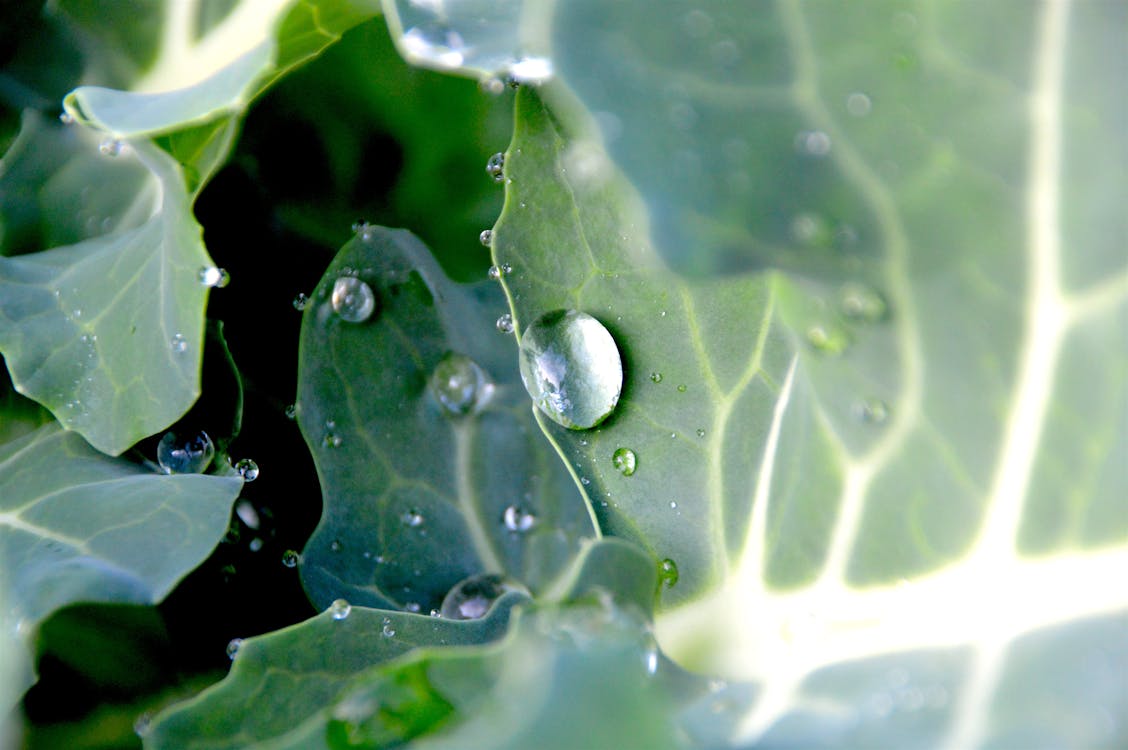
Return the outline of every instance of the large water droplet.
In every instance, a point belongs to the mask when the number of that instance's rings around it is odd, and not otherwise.
[[[661,584],[668,588],[673,587],[678,582],[679,576],[677,565],[671,558],[665,558],[659,564],[659,577]]]
[[[612,454],[612,463],[615,469],[625,476],[630,476],[634,474],[637,466],[637,457],[634,451],[628,448],[620,447]]]
[[[486,172],[495,182],[500,183],[504,181],[504,171],[505,155],[502,151],[492,155],[489,159],[486,166]]]
[[[376,308],[376,297],[370,286],[360,279],[350,276],[342,276],[335,280],[331,295],[331,302],[333,309],[342,320],[352,323],[358,323],[366,321],[372,315]]]
[[[524,532],[529,530],[536,524],[536,518],[534,514],[517,505],[510,505],[503,511],[503,523],[509,531],[516,532]]]
[[[351,605],[346,599],[336,599],[331,604],[328,611],[333,619],[338,621],[346,619],[351,612]]]
[[[623,380],[621,359],[614,339],[605,327],[591,315],[574,310],[556,310],[541,316],[525,330],[520,346],[520,372],[525,386],[537,407],[552,420],[569,429],[588,429],[598,424],[611,414],[618,402]]]
[[[298,564],[300,560],[300,554],[294,550],[286,550],[282,557],[282,564],[288,568],[295,568]]]
[[[486,229],[481,232],[479,236],[480,243],[487,248],[491,245],[493,237],[493,233],[491,229]]]
[[[170,432],[163,436],[157,447],[157,462],[166,473],[202,473],[207,469],[213,459],[215,451],[212,441],[206,432],[201,431],[195,436],[185,441],[180,441],[174,433]]]
[[[506,592],[521,589],[506,581],[501,575],[492,573],[473,576],[460,582],[451,589],[444,598],[440,610],[441,617],[454,620],[476,619],[485,615],[492,604]]]
[[[246,482],[253,482],[259,476],[259,466],[251,459],[245,458],[240,460],[235,464],[234,468],[244,480]]]
[[[208,267],[201,267],[198,271],[197,276],[200,283],[205,286],[216,288],[222,288],[227,286],[230,281],[230,274],[224,269],[213,266]]]
[[[493,386],[488,376],[476,362],[464,355],[452,352],[446,354],[436,366],[430,379],[430,389],[446,414],[453,416],[460,416],[471,412],[487,401],[493,390]]]

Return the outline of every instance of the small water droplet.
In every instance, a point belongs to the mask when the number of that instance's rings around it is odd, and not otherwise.
[[[282,558],[282,564],[288,568],[295,568],[300,561],[300,554],[296,551],[291,549],[284,552]]]
[[[659,372],[652,372],[649,377],[652,382],[656,383],[660,383],[663,379],[663,375]]]
[[[374,238],[376,227],[363,220],[358,220],[352,224],[351,229],[360,241],[368,241]]]
[[[264,545],[264,541],[261,537],[256,537],[251,540],[248,547],[251,552],[257,552],[261,550]]]
[[[851,283],[843,286],[839,295],[839,307],[845,317],[868,323],[878,322],[886,316],[887,310],[887,305],[881,294],[863,285]]]
[[[341,540],[335,539],[330,542],[330,550],[333,552],[339,552],[342,547]]]
[[[441,617],[452,620],[476,619],[485,615],[492,604],[506,592],[520,589],[508,582],[501,575],[492,573],[470,577],[456,584],[444,597],[440,610]]]
[[[342,438],[338,435],[332,432],[328,432],[323,436],[322,443],[323,447],[330,448],[336,448],[341,446],[342,442]]]
[[[676,501],[671,501],[668,506],[672,509],[677,509],[678,505]]]
[[[133,731],[140,737],[145,737],[150,732],[152,723],[152,714],[146,711],[138,715],[135,720],[133,726]]]
[[[828,135],[822,131],[815,130],[813,131],[801,131],[796,134],[794,141],[795,150],[804,156],[823,157],[829,154],[831,150],[831,141]]]
[[[851,409],[856,419],[865,422],[875,424],[882,424],[888,419],[889,411],[887,404],[882,400],[874,398],[870,398],[856,402]]]
[[[186,441],[180,441],[174,433],[168,432],[162,438],[157,447],[157,461],[164,472],[170,474],[203,473],[212,462],[215,452],[213,443],[206,432],[202,431]]]
[[[58,119],[62,124],[66,125],[70,125],[75,122],[75,118],[68,112],[65,111],[60,114]]]
[[[495,324],[498,331],[507,334],[512,333],[514,329],[514,326],[511,314],[505,313],[498,318]]]
[[[492,280],[500,280],[503,275],[502,271],[499,267],[495,265],[491,265],[488,270],[488,277]]]
[[[677,584],[679,577],[679,573],[678,568],[674,560],[667,558],[659,562],[659,580],[664,587],[670,588]]]
[[[347,600],[339,598],[333,601],[329,607],[329,611],[332,619],[338,621],[346,619],[351,612],[351,605]]]
[[[476,362],[462,354],[451,352],[445,355],[436,366],[429,381],[432,393],[446,414],[450,416],[461,416],[476,410],[488,402],[494,388],[488,376]]]
[[[542,315],[526,329],[520,345],[520,370],[523,383],[538,409],[558,424],[570,429],[590,429],[609,417],[617,405],[621,391],[623,375],[620,355],[614,339],[601,322],[588,314],[573,310],[557,310]]]
[[[214,266],[202,267],[198,270],[197,275],[199,281],[202,285],[214,288],[222,288],[227,286],[230,281],[230,276],[227,270]]]
[[[295,310],[301,311],[305,309],[309,301],[308,295],[304,293],[299,293],[293,298],[292,304]]]
[[[125,148],[125,144],[121,141],[116,139],[108,138],[99,143],[99,152],[103,155],[112,157],[116,157],[122,154]]]
[[[383,637],[388,638],[394,637],[397,634],[392,621],[389,617],[384,617],[382,621],[382,628],[381,633]]]
[[[498,152],[491,156],[488,161],[486,167],[486,172],[496,183],[500,183],[504,181],[504,170],[505,156],[503,152]]]
[[[174,353],[182,353],[186,351],[188,347],[187,341],[182,333],[175,333],[171,340],[170,345]]]
[[[833,329],[829,330],[821,325],[812,325],[806,332],[807,341],[811,346],[822,353],[834,355],[840,354],[848,348],[849,341],[844,331]]]
[[[499,78],[494,76],[486,76],[479,80],[479,87],[483,92],[493,96],[497,96],[504,92],[505,86],[505,82]]]
[[[685,393],[687,390],[687,386],[684,384],[679,384],[677,387],[677,391],[680,393]]]
[[[405,526],[412,527],[420,527],[424,522],[424,516],[418,509],[410,508],[401,515],[401,521]]]
[[[509,66],[508,75],[511,82],[518,84],[524,83],[531,84],[538,84],[548,80],[553,74],[553,66],[550,58],[529,56],[521,58]]]
[[[698,428],[696,431],[697,436],[700,438],[704,438],[706,435],[706,431],[702,428]]]
[[[297,413],[297,407],[296,403],[287,405],[284,413],[287,419],[293,420],[296,419]]]
[[[491,229],[487,229],[482,231],[479,235],[479,240],[482,245],[488,247],[492,244],[493,233]]]
[[[239,650],[243,643],[243,638],[233,638],[228,643],[226,647],[226,655],[231,660],[235,659]]]
[[[846,107],[849,114],[855,117],[864,117],[870,113],[872,106],[871,100],[865,93],[859,92],[853,92],[848,95],[846,102]]]
[[[510,505],[503,511],[503,523],[508,530],[514,532],[525,532],[531,529],[535,524],[537,519],[534,514],[517,505]]]
[[[436,608],[432,608],[429,613],[430,618],[431,617],[437,618],[441,617],[441,611]]]
[[[637,466],[637,456],[633,450],[621,446],[612,453],[612,461],[613,467],[623,475],[629,477],[635,473]]]
[[[340,276],[334,283],[331,295],[331,302],[333,309],[342,320],[352,323],[360,323],[369,319],[375,311],[377,300],[372,288],[365,282],[353,276]]]
[[[236,463],[234,468],[246,482],[253,482],[259,476],[259,466],[251,459],[245,458],[240,460]]]

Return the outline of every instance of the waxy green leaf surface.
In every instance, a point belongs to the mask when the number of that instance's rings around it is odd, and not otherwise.
[[[366,226],[341,250],[304,309],[297,408],[299,423],[316,462],[325,500],[323,519],[302,554],[302,578],[313,601],[322,607],[340,596],[360,605],[430,611],[459,580],[484,572],[503,573],[536,591],[548,582],[575,553],[579,539],[595,535],[590,516],[572,480],[538,432],[516,373],[512,337],[498,331],[493,322],[506,309],[503,297],[493,284],[457,285],[448,281],[425,247],[408,232]],[[485,376],[473,396],[476,406],[464,414],[449,414],[438,400],[431,380],[437,366],[451,352],[473,360]],[[341,278],[361,280],[374,294],[374,310],[365,320],[351,322],[335,310],[332,291]]]

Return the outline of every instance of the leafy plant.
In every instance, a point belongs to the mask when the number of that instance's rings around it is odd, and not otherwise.
[[[873,2],[860,7],[785,1],[748,7],[722,3],[383,3],[342,0],[175,4],[115,20],[81,0],[63,0],[46,8],[4,72],[10,146],[0,166],[0,348],[12,380],[0,407],[0,712],[29,687],[37,633],[46,660],[89,613],[55,610],[77,601],[158,602],[228,534],[201,571],[281,551],[303,501],[256,498],[249,464],[230,465],[234,447],[254,454],[283,497],[312,460],[324,502],[316,530],[287,555],[318,615],[284,617],[230,642],[231,672],[211,688],[176,674],[134,691],[130,715],[182,698],[136,725],[145,748],[218,747],[1116,747],[1128,740],[1128,600],[1117,576],[1128,569],[1125,204],[1126,111],[1112,88],[1128,48],[1126,7],[1109,2]],[[249,276],[300,265],[321,280],[303,295],[296,373],[257,338],[272,341],[293,290],[239,291],[241,254]],[[219,439],[209,473],[160,473],[151,460],[201,427]],[[287,427],[253,432],[283,412],[292,395],[303,455],[279,461]],[[512,107],[512,141],[486,165],[498,113]],[[385,22],[402,57],[439,75],[403,66],[380,31]],[[198,598],[209,620],[224,621],[207,588]],[[72,50],[51,67],[35,58],[45,49]],[[285,577],[281,564],[264,568],[264,582]],[[237,321],[255,321],[256,336],[240,337]],[[51,741],[33,722],[27,745]]]

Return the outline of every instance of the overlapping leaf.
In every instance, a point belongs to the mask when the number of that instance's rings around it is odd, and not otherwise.
[[[1086,83],[1123,60],[1111,6],[1050,3],[1032,18],[1016,5],[921,7],[900,16],[878,7],[851,16],[789,2],[755,17],[729,18],[723,8],[692,4],[659,23],[626,22],[642,10],[620,5],[621,23],[598,22],[582,3],[560,12],[560,38],[586,40],[559,52],[562,76],[595,112],[600,136],[641,193],[644,212],[576,122],[556,123],[530,95],[519,101],[516,137],[507,155],[508,205],[495,230],[495,262],[514,266],[505,281],[519,329],[547,310],[575,307],[597,316],[616,338],[628,371],[617,414],[591,433],[574,434],[543,421],[565,460],[591,482],[587,492],[604,530],[637,538],[679,565],[680,583],[664,597],[659,640],[689,664],[761,683],[762,693],[732,725],[734,738],[798,744],[919,741],[965,748],[1037,735],[1089,747],[1117,741],[1126,692],[1107,681],[1107,666],[1125,659],[1119,633],[1128,600],[1098,583],[1127,560],[1128,515],[1123,514],[1125,367],[1122,349],[1128,281],[1118,244],[1124,188],[1092,159],[1124,149],[1117,112]],[[679,249],[707,248],[704,269],[764,265],[785,268],[692,282],[664,270],[671,240]],[[1074,642],[1101,634],[1077,680],[1088,689],[1068,700],[1041,686]],[[715,65],[718,49],[760,86],[699,75],[691,55]],[[1009,18],[1023,18],[1021,41],[1002,50],[961,29],[1001,28]],[[633,476],[618,474],[611,455],[623,446],[638,454]],[[663,118],[637,101],[655,88],[671,93]],[[739,199],[742,173],[755,184],[755,195]],[[563,93],[549,91],[559,113],[571,111]],[[641,107],[647,120],[613,132]],[[650,37],[695,38],[706,40],[677,46]],[[850,681],[873,686],[859,693],[844,689]],[[754,163],[731,163],[739,149]],[[1040,683],[1016,675],[1047,674]]]
[[[226,530],[231,504],[243,483],[239,477],[192,475],[165,475],[123,460],[110,458],[92,449],[82,438],[52,422],[0,445],[0,677],[0,716],[6,716],[21,694],[33,682],[30,647],[38,623],[55,609],[75,602],[94,601],[152,603],[160,600],[186,572],[205,558]]]
[[[596,533],[570,476],[540,437],[515,372],[511,339],[492,326],[505,304],[495,285],[458,286],[448,281],[425,247],[407,232],[364,226],[336,257],[304,310],[299,373],[298,420],[315,459],[325,499],[324,517],[302,555],[302,574],[308,593],[320,607],[341,596],[356,604],[426,611],[439,607],[445,594],[460,580],[484,572],[503,573],[537,591],[574,555],[579,540]],[[451,353],[472,359],[482,379],[469,369],[458,387],[466,414],[444,407],[436,395],[435,369]],[[367,318],[353,323],[336,312],[333,290],[341,279],[362,281],[374,296],[374,309]]]
[[[290,629],[242,643],[229,676],[222,684],[159,717],[146,738],[146,747],[334,748],[399,746],[410,740],[413,747],[455,748],[592,747],[659,748],[682,746],[677,705],[705,694],[702,681],[685,674],[656,654],[647,624],[656,578],[651,558],[617,539],[584,544],[576,559],[539,602],[511,612],[524,599],[517,593],[504,594],[483,619],[462,621],[353,607],[346,617],[335,620],[330,611]]]

